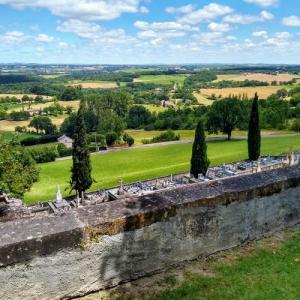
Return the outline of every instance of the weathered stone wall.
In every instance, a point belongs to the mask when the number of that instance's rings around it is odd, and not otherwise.
[[[188,187],[161,192],[138,198],[127,199],[90,207],[81,208],[62,217],[50,217],[0,224],[0,299],[57,299],[81,295],[149,274],[183,261],[211,254],[269,234],[275,231],[300,222],[300,169],[295,167],[287,169],[266,172],[253,175],[227,179],[213,184],[194,184]]]

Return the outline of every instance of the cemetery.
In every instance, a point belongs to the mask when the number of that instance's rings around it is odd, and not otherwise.
[[[86,193],[84,200],[74,197],[63,199],[59,186],[57,186],[56,195],[56,200],[45,202],[29,206],[24,205],[20,199],[11,199],[4,195],[0,199],[0,222],[4,222],[19,218],[32,218],[50,214],[63,215],[81,206],[91,206],[112,201],[138,197],[156,193],[160,191],[175,189],[181,187],[187,187],[192,184],[199,183],[211,183],[222,180],[227,178],[253,174],[270,170],[282,168],[286,168],[300,164],[300,152],[295,152],[284,155],[276,156],[266,156],[262,157],[257,161],[243,161],[230,164],[224,164],[217,166],[208,169],[206,176],[201,175],[196,179],[188,173],[184,173],[161,177],[150,180],[142,181],[126,185],[121,178],[119,186],[109,189],[90,193]]]

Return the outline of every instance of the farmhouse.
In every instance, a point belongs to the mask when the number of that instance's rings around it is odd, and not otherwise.
[[[67,148],[72,148],[73,140],[67,136],[65,135],[62,136],[57,139],[58,144],[59,143],[60,143],[64,144]]]

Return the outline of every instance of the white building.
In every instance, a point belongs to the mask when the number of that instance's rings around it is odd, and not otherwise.
[[[67,136],[65,135],[62,136],[57,139],[58,144],[59,143],[60,143],[64,144],[67,148],[72,148],[73,140]]]

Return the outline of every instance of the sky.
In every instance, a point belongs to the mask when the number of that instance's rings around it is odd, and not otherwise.
[[[0,0],[0,63],[56,63],[79,64],[164,64],[205,63],[239,63],[300,64],[300,0],[218,0],[214,1],[198,0]]]

